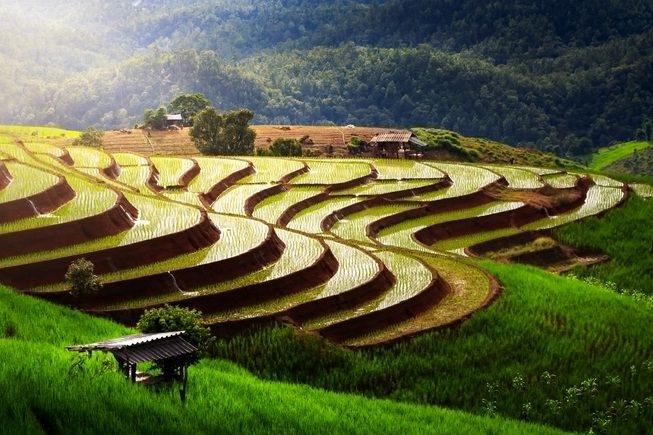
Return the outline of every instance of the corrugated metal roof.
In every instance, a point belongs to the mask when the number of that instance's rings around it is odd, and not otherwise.
[[[414,133],[408,132],[400,132],[396,133],[385,133],[379,134],[373,137],[370,141],[372,143],[395,142],[404,143],[408,143],[413,134]]]
[[[181,114],[169,114],[167,115],[166,116],[167,120],[172,121],[182,121],[183,119]]]
[[[145,333],[135,334],[99,342],[81,345],[70,346],[66,349],[73,351],[106,350],[121,349],[127,347],[182,335],[186,331],[172,331],[174,332],[152,333]]]
[[[186,331],[173,331],[175,332],[153,333],[144,333],[131,335],[101,342],[73,346],[69,346],[68,350],[81,352],[88,351],[107,351],[113,353],[117,358],[134,363],[149,361],[158,361],[178,356],[191,354],[199,349],[183,339],[182,334]]]
[[[145,343],[130,347],[112,351],[115,356],[123,360],[133,363],[138,363],[148,361],[158,361],[193,353],[198,349],[179,336],[175,336],[154,342]]]
[[[416,137],[414,137],[414,136],[410,138],[409,142],[415,145],[422,147],[426,147],[427,145],[428,144],[424,142]]]

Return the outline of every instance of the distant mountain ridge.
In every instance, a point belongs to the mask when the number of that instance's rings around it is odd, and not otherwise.
[[[653,2],[642,0],[609,1],[589,0],[526,1],[330,0],[317,2],[304,0],[162,0],[80,1],[8,0],[0,13],[3,20],[0,75],[1,122],[54,123],[78,129],[94,123],[105,128],[128,126],[140,120],[144,108],[159,106],[184,91],[202,91],[219,107],[227,109],[246,105],[255,111],[259,123],[336,123],[404,127],[432,125],[519,145],[533,146],[563,155],[584,154],[612,142],[630,139],[644,117],[653,115]]]

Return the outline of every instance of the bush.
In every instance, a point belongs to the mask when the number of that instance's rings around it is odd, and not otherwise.
[[[214,108],[205,108],[194,117],[193,126],[190,131],[190,135],[196,147],[202,154],[215,155],[254,155],[254,142],[256,133],[248,126],[254,115],[251,111],[243,109],[221,114]]]
[[[65,279],[71,288],[70,294],[75,297],[97,293],[102,287],[102,283],[99,277],[93,273],[94,271],[94,267],[93,263],[83,258],[79,258],[71,263],[65,275]]]
[[[140,318],[137,324],[137,328],[142,332],[146,333],[167,332],[177,331],[181,330],[185,331],[184,338],[199,349],[202,354],[205,354],[213,340],[209,329],[202,324],[202,313],[197,310],[175,306],[165,305],[164,307],[147,310]]]
[[[270,147],[270,151],[271,155],[276,156],[302,156],[302,149],[301,145],[297,139],[281,138],[277,138]]]
[[[93,127],[90,127],[77,138],[73,141],[72,145],[78,146],[101,147],[102,145],[102,138],[105,133],[101,130],[97,129]]]

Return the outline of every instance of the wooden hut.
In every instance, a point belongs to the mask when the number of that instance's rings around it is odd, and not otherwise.
[[[90,354],[94,351],[102,351],[112,353],[116,360],[121,371],[133,382],[137,382],[137,364],[144,362],[154,362],[166,368],[163,375],[169,380],[176,380],[182,382],[181,396],[184,401],[186,393],[187,373],[188,365],[195,359],[198,351],[197,347],[184,340],[182,336],[186,331],[176,331],[172,332],[135,334],[100,342],[66,347],[69,351],[86,352]]]
[[[403,131],[401,132],[394,132],[378,134],[371,139],[369,144],[373,154],[376,157],[392,157],[396,158],[405,157],[421,157],[421,149],[428,145],[420,140],[410,131]]]

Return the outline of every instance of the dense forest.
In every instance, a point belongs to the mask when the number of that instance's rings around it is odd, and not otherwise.
[[[329,0],[317,2],[305,0],[155,0],[82,1],[8,0],[0,12],[4,24],[0,31],[0,102],[3,106],[1,122],[53,123],[78,129],[92,124],[105,128],[128,126],[140,121],[144,109],[162,104],[181,92],[200,91],[223,110],[246,106],[255,112],[258,123],[327,123],[393,126],[436,126],[524,146],[531,146],[565,155],[580,155],[613,142],[632,138],[644,118],[653,115],[653,2],[646,0],[510,1],[450,0]]]

